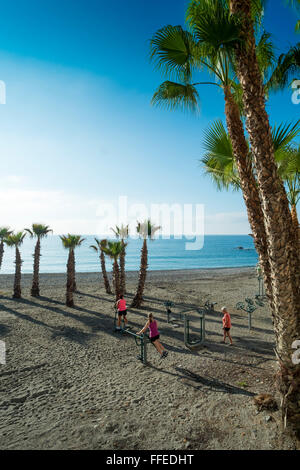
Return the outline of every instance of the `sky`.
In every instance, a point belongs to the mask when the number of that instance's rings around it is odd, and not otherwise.
[[[34,223],[46,223],[57,233],[98,234],[118,221],[120,201],[126,201],[126,210],[132,219],[151,216],[154,205],[174,205],[181,210],[189,227],[192,220],[188,207],[205,215],[200,225],[207,234],[248,234],[249,229],[245,207],[241,193],[218,192],[199,164],[199,160],[203,155],[202,134],[216,118],[224,120],[224,103],[222,94],[213,87],[200,88],[201,108],[198,115],[155,108],[150,103],[152,95],[164,79],[149,61],[149,40],[155,31],[168,24],[184,25],[186,0],[117,0],[110,2],[98,0],[16,0],[12,2],[1,1],[0,30],[0,79],[6,88],[6,103],[0,105],[0,225],[20,230]],[[293,31],[299,14],[286,6],[284,0],[270,0],[265,15],[265,29],[272,34],[279,55],[300,39]],[[300,106],[292,103],[290,90],[270,97],[267,108],[272,124],[299,119]]]

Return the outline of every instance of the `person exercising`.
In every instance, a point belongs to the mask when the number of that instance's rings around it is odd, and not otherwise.
[[[160,342],[159,339],[160,335],[157,326],[157,322],[154,318],[152,313],[148,313],[148,319],[143,329],[138,332],[137,335],[141,335],[142,334],[149,328],[150,331],[149,338],[151,342],[155,347],[161,356],[161,358],[163,358],[167,357],[168,353]]]
[[[232,338],[230,333],[231,325],[231,318],[229,313],[226,307],[223,307],[222,309],[223,317],[222,319],[224,336],[223,339],[224,344],[226,341],[226,337],[228,336],[231,345],[233,345],[233,343]]]
[[[128,322],[126,315],[127,315],[126,304],[126,302],[122,294],[120,297],[118,301],[116,303],[116,307],[118,311],[118,320],[116,329],[119,330],[121,329],[121,320],[123,316],[125,326],[125,328]]]

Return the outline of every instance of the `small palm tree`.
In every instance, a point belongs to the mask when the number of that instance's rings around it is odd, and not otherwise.
[[[126,249],[125,251],[126,244],[124,240],[128,238],[129,234],[129,227],[127,224],[126,226],[122,225],[120,227],[116,225],[115,229],[112,229],[118,239],[120,239],[123,250],[120,256],[120,292],[123,296],[126,292],[126,280],[125,269],[125,265]]]
[[[124,248],[121,242],[119,241],[116,242],[108,241],[107,246],[103,248],[104,253],[110,257],[113,261],[113,281],[115,289],[116,300],[118,300],[120,295],[120,272],[118,262],[118,260]],[[125,246],[126,248],[126,243]]]
[[[21,298],[21,269],[22,261],[19,249],[26,235],[26,233],[22,232],[18,232],[17,234],[13,234],[13,233],[7,236],[4,240],[7,246],[11,247],[15,247],[15,272],[14,287],[14,291],[13,298]]]
[[[95,239],[96,245],[91,245],[90,248],[91,248],[98,253],[99,253],[99,255],[101,266],[105,289],[107,294],[112,294],[112,293],[107,273],[106,269],[105,256],[104,249],[107,248],[107,243],[108,243],[106,239],[100,240],[96,238]]]
[[[143,240],[143,245],[141,251],[141,256],[139,278],[137,290],[132,302],[131,307],[139,308],[143,301],[143,295],[146,279],[148,264],[148,252],[147,241],[148,239],[153,240],[155,232],[161,228],[152,224],[150,220],[146,220],[146,221],[142,223],[138,223],[137,228],[137,232]]]
[[[32,229],[25,229],[29,234],[31,238],[37,237],[37,240],[33,257],[34,257],[33,274],[33,279],[32,283],[31,294],[33,297],[37,297],[40,295],[39,284],[39,273],[40,255],[41,239],[47,236],[52,231],[48,226],[40,224],[32,224]]]
[[[84,240],[80,235],[72,235],[68,234],[67,236],[64,235],[60,237],[62,241],[63,245],[65,249],[69,250],[68,260],[67,265],[67,274],[66,295],[66,305],[70,307],[74,306],[73,294],[76,290],[75,269],[75,248],[81,245]]]
[[[4,241],[7,237],[13,233],[9,228],[10,227],[0,227],[0,270],[1,268],[3,259],[4,251]]]

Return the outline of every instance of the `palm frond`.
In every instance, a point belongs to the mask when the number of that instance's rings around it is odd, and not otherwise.
[[[206,151],[200,162],[206,174],[210,176],[212,180],[215,184],[218,190],[226,189],[227,190],[231,189],[236,190],[240,190],[240,182],[235,162],[231,140],[221,120],[216,120],[209,129],[205,131],[203,141],[203,146]]]
[[[74,249],[82,244],[85,239],[81,238],[81,236],[80,235],[76,235],[68,234],[69,235],[64,235],[60,236],[62,243],[65,249]]]
[[[148,238],[152,240],[153,239],[156,232],[162,228],[152,223],[150,219],[148,219],[143,222],[138,222],[136,229],[141,238],[145,239]]]
[[[4,240],[2,239],[6,238],[14,232],[8,227],[0,227],[0,240]]]
[[[274,69],[275,59],[274,45],[271,39],[271,34],[264,31],[258,41],[256,48],[256,53],[259,67],[262,74],[263,79],[265,80],[267,76],[271,69]]]
[[[238,18],[230,13],[229,7],[225,7],[225,2],[217,1],[213,2],[205,1],[199,3],[194,9],[193,14],[190,18],[189,22],[196,38],[200,44],[209,44],[211,48],[211,53],[214,49],[215,53],[221,50],[226,50],[227,53],[231,53],[236,45],[236,44],[241,42],[240,33],[240,22]]]
[[[291,143],[296,137],[300,135],[300,119],[295,124],[291,123],[282,123],[278,126],[274,126],[272,129],[272,138],[275,155],[276,159],[276,153],[280,152],[283,149]]]
[[[26,235],[27,234],[23,232],[19,232],[15,234],[11,233],[8,237],[4,239],[4,242],[8,245],[6,246],[12,247],[14,246],[19,247],[23,242]]]
[[[279,57],[277,66],[274,71],[270,79],[269,87],[275,90],[279,89],[283,89],[291,84],[300,72],[300,42],[294,46],[285,54],[283,54]]]
[[[169,25],[155,32],[150,42],[150,58],[156,65],[156,67],[171,78],[173,77],[180,80],[188,80],[195,65],[195,49],[197,49],[197,45],[193,36],[190,32],[186,31],[180,26],[175,26]]]
[[[153,96],[151,103],[156,106],[160,106],[172,110],[180,108],[194,112],[197,112],[199,108],[198,103],[199,99],[199,95],[194,85],[187,84],[183,84],[169,81],[165,81],[165,82],[161,84]]]
[[[107,246],[103,247],[102,249],[104,253],[112,259],[116,260],[121,254],[122,253],[124,249],[124,245],[119,241],[114,242],[110,241],[107,241]],[[125,244],[125,248],[127,246],[126,242]]]

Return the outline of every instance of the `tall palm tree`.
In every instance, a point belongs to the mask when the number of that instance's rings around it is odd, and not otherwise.
[[[123,296],[126,292],[126,278],[125,269],[126,245],[125,240],[128,238],[129,234],[129,227],[128,225],[124,226],[123,223],[120,227],[116,226],[114,230],[112,227],[112,230],[118,239],[120,239],[123,249],[122,254],[121,252],[119,263],[120,261],[120,292]]]
[[[40,295],[39,282],[39,271],[40,257],[41,239],[46,237],[52,231],[48,226],[40,224],[32,224],[32,229],[25,229],[29,234],[31,238],[37,237],[35,248],[34,255],[33,275],[33,279],[31,291],[31,295],[34,297],[38,297]]]
[[[69,251],[68,259],[67,264],[67,272],[66,295],[66,305],[70,307],[74,306],[73,292],[74,293],[76,289],[75,272],[75,248],[80,246],[84,240],[80,235],[73,235],[69,234],[67,235],[60,236],[63,246],[63,247]]]
[[[292,343],[300,338],[300,318],[299,314],[300,296],[300,270],[299,239],[294,227],[284,186],[278,174],[275,159],[270,126],[265,104],[264,89],[256,55],[254,27],[251,15],[252,0],[230,0],[230,8],[233,16],[240,19],[240,32],[234,50],[237,74],[242,87],[244,110],[246,117],[246,124],[249,135],[257,178],[260,198],[262,202],[268,246],[272,283],[273,301],[273,319],[276,341],[276,351],[280,366],[278,377],[278,382],[282,398],[282,410],[285,423],[292,430],[300,435],[300,416],[299,412],[300,392],[300,366],[292,363]]]
[[[224,92],[226,121],[231,140],[243,191],[243,195],[247,209],[249,222],[251,226],[255,244],[263,269],[266,291],[272,304],[271,277],[267,249],[267,242],[262,209],[251,162],[241,114],[242,108],[240,87],[237,82],[233,64],[231,47],[235,42],[239,32],[238,22],[232,20],[225,2],[207,1],[192,1],[189,6],[187,16],[191,31],[186,31],[180,26],[168,26],[159,30],[153,37],[151,41],[151,56],[160,70],[171,77],[177,78],[180,82],[166,81],[161,85],[153,96],[152,103],[174,109],[179,106],[193,110],[197,108],[199,97],[196,87],[201,85],[218,87]],[[265,76],[267,70],[273,62],[274,55],[269,40],[269,35],[263,33],[258,41],[257,50],[261,68],[261,74]],[[214,81],[192,82],[193,73],[204,70],[214,76]],[[220,41],[226,42],[226,46],[220,49]]]
[[[15,268],[14,289],[13,298],[21,298],[21,269],[22,261],[19,248],[20,248],[26,235],[27,234],[23,232],[19,232],[15,234],[11,233],[4,240],[5,244],[10,247],[15,247]]]
[[[115,290],[115,294],[116,300],[118,300],[121,292],[120,289],[120,272],[118,263],[118,259],[119,259],[124,248],[119,240],[116,242],[108,241],[107,246],[103,248],[104,253],[110,257],[112,259],[113,263],[113,277]],[[125,246],[126,248],[126,243]]]
[[[0,270],[2,265],[4,252],[4,241],[7,237],[13,233],[14,232],[10,230],[9,227],[0,227]]]
[[[143,301],[143,294],[146,280],[148,264],[148,252],[147,241],[148,239],[153,240],[156,231],[161,227],[153,225],[149,219],[142,223],[138,222],[137,228],[137,232],[142,239],[143,239],[143,243],[141,251],[141,256],[139,276],[138,285],[136,293],[131,303],[131,307],[139,308]]]
[[[98,238],[95,238],[96,245],[91,245],[90,248],[91,248],[99,254],[100,261],[103,278],[105,289],[107,294],[112,294],[112,293],[107,273],[106,269],[105,256],[104,249],[108,247],[108,243],[106,239],[99,240]]]
[[[263,1],[258,0],[196,0],[191,2],[189,13],[194,34],[200,47],[195,46],[190,34],[182,34],[182,28],[178,27],[176,39],[174,31],[166,37],[160,29],[152,43],[152,53],[155,57],[159,66],[168,74],[172,73],[182,83],[165,82],[154,96],[153,101],[165,100],[170,108],[185,104],[189,100],[191,108],[195,109],[198,97],[197,90],[191,80],[191,72],[196,68],[198,63],[210,70],[220,79],[222,75],[226,76],[231,66],[241,84],[236,88],[234,79],[231,86],[224,87],[226,121],[237,164],[250,224],[253,232],[255,244],[263,268],[264,278],[274,321],[277,349],[286,361],[291,371],[291,338],[295,339],[299,332],[299,322],[296,314],[299,304],[299,265],[298,244],[292,229],[292,222],[286,193],[282,182],[277,173],[268,120],[265,110],[265,93],[267,89],[262,86],[265,75],[262,71],[255,40],[254,27],[258,28],[260,21]],[[241,108],[247,119],[247,127],[253,152],[253,163],[249,158],[249,150],[245,136],[241,114]],[[222,74],[215,74],[215,65],[219,65],[223,53],[229,60],[220,64]],[[288,401],[295,403],[299,397],[294,394],[288,398],[284,396],[284,410]],[[236,97],[242,98],[242,104],[237,105]],[[283,332],[285,321],[287,329]],[[294,327],[293,336],[289,335]]]

